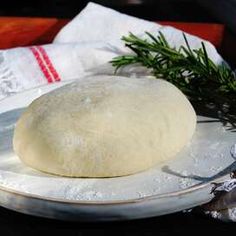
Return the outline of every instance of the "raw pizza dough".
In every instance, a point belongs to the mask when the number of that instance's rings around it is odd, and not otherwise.
[[[196,123],[196,116],[194,110],[189,102],[179,89],[164,80],[143,78],[139,79],[111,76],[98,76],[84,79],[62,87],[40,97],[31,103],[17,123],[15,130],[13,142],[15,152],[25,164],[42,171],[63,176],[84,177],[107,177],[128,175],[145,170],[159,163],[173,158],[190,140],[194,132]]]

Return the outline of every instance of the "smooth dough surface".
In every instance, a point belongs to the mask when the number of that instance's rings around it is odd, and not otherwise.
[[[17,122],[14,134],[13,142],[14,150],[23,162],[29,166],[42,171],[58,175],[78,177],[107,177],[128,175],[145,170],[159,163],[172,158],[182,149],[191,138],[194,132],[196,124],[196,115],[190,103],[180,90],[164,80],[143,78],[139,79],[111,76],[97,76],[86,78],[62,87],[40,97],[32,102]]]

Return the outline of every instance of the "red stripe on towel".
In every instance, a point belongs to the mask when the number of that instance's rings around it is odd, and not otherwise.
[[[61,79],[58,74],[49,57],[45,49],[41,46],[36,46],[37,50],[38,49],[42,56],[47,66],[47,67],[51,73],[55,81],[60,81]]]
[[[53,81],[53,79],[46,66],[44,62],[40,56],[40,54],[36,48],[34,47],[29,47],[29,48],[33,54],[40,68],[48,82],[48,83],[52,83]]]

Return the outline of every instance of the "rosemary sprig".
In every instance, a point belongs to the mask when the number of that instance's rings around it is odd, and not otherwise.
[[[208,56],[204,43],[203,42],[201,48],[192,50],[184,33],[183,36],[187,47],[182,46],[178,49],[170,46],[161,31],[157,37],[147,32],[146,33],[149,39],[149,40],[140,38],[131,33],[127,36],[121,37],[127,47],[131,49],[134,53],[134,55],[127,55],[115,57],[111,62],[117,71],[118,69],[127,65],[138,63],[148,68],[151,68],[154,76],[168,80],[184,91],[188,90],[192,90],[195,92],[199,92],[204,91],[209,88],[214,88],[214,92],[231,93],[236,93],[236,78],[233,72],[226,64],[216,65]]]
[[[142,39],[131,33],[127,36],[121,37],[127,47],[133,52],[133,55],[125,55],[116,57],[110,62],[115,68],[115,73],[122,67],[133,64],[141,65],[150,69],[152,73],[155,77],[164,79],[174,84],[180,89],[193,101],[203,101],[207,104],[214,104],[217,109],[220,109],[230,116],[230,120],[234,119],[232,126],[236,128],[236,115],[228,112],[236,111],[236,78],[235,74],[227,64],[216,65],[209,57],[203,41],[199,49],[191,49],[185,34],[183,34],[184,40],[186,45],[177,49],[174,47],[170,46],[165,37],[160,31],[157,37],[148,32],[146,32],[147,39]],[[221,116],[225,119],[230,123],[229,119]],[[225,107],[229,107],[227,111],[225,111]]]

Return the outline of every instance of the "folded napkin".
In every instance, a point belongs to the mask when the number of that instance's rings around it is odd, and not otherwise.
[[[138,35],[141,37],[145,37],[144,31],[148,31],[155,35],[160,31],[165,35],[170,45],[178,47],[185,44],[183,38],[182,31],[176,29],[168,26],[162,26],[158,24],[126,15],[105,7],[93,3],[89,3],[82,12],[78,15],[59,32],[55,38],[52,44],[47,45],[24,47],[5,50],[0,50],[0,99],[12,94],[45,84],[49,83],[58,82],[62,80],[70,80],[82,78],[86,79],[86,76],[93,74],[113,74],[114,70],[109,62],[112,58],[119,55],[132,53],[129,49],[125,48],[120,38],[130,32]],[[212,44],[199,38],[186,33],[189,43],[192,48],[199,48],[203,40],[209,56],[215,63],[222,63],[222,59]],[[149,75],[149,70],[141,67],[128,67],[120,70],[120,74],[132,76]]]
[[[158,25],[158,24],[126,15],[105,7],[93,3],[89,3],[84,10],[59,32],[52,44],[39,46],[33,46],[21,48],[16,48],[8,50],[0,50],[0,99],[8,95],[48,83],[57,82],[61,80],[69,80],[81,78],[94,73],[112,74],[115,70],[108,62],[114,57],[126,53],[130,53],[129,49],[125,48],[120,38],[130,32],[145,37],[143,32],[148,31],[156,35],[160,31],[165,35],[170,44],[177,47],[185,43],[181,31],[171,27]],[[120,71],[120,73],[136,76],[139,74],[148,74],[149,70],[142,68],[138,68],[128,67]],[[208,42],[205,42],[209,55],[216,63],[221,63],[222,59],[218,54],[213,45]],[[202,40],[197,37],[186,34],[191,47],[196,48],[200,47]]]

